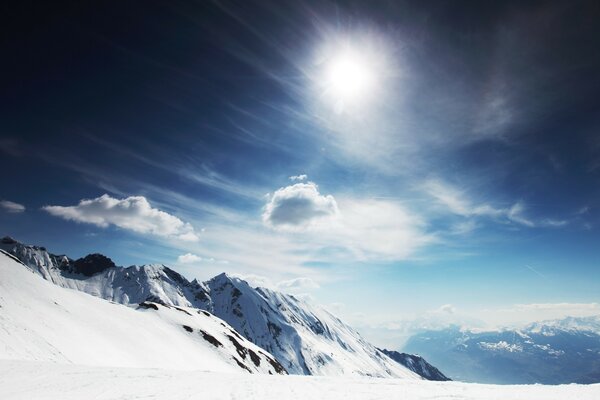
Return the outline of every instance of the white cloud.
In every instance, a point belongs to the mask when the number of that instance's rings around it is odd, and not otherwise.
[[[291,176],[288,178],[292,181],[303,181],[307,179],[308,178],[306,174],[300,174],[302,175],[297,175]]]
[[[312,279],[305,277],[300,277],[298,278],[282,281],[277,284],[277,289],[284,292],[293,292],[313,290],[317,289],[321,286]]]
[[[142,196],[133,196],[122,199],[116,199],[106,194],[94,199],[84,199],[74,206],[44,206],[43,209],[52,215],[76,222],[88,223],[105,228],[111,225],[143,234],[152,234],[160,236],[176,238],[185,241],[197,241],[198,237],[191,225],[168,213],[152,207],[146,198]]]
[[[4,209],[6,212],[13,213],[20,213],[24,212],[26,208],[24,205],[10,201],[6,200],[2,200],[1,202],[0,200],[0,207]]]
[[[178,256],[177,261],[178,263],[182,263],[185,264],[190,263],[201,262],[203,258],[199,256],[191,253],[187,253],[182,255]]]
[[[577,313],[577,314],[590,312],[594,315],[600,312],[600,304],[596,303],[533,303],[529,304],[518,304],[514,306],[514,310],[521,310],[519,311],[528,310],[536,311],[549,310],[558,311],[570,313]]]
[[[453,314],[456,312],[456,308],[453,305],[449,304],[445,304],[440,307],[439,310],[441,312],[449,314]]]
[[[600,315],[600,304],[596,303],[532,303],[528,304],[516,304],[509,308],[490,310],[483,310],[482,313],[493,317],[497,325],[522,326],[538,321],[562,319],[568,317],[587,317]]]
[[[312,182],[298,183],[278,189],[270,198],[269,202],[264,206],[263,220],[267,225],[277,229],[292,230],[301,230],[315,226],[320,222],[333,219],[339,214],[337,203],[333,196],[329,195],[324,196],[319,193],[318,186]]]

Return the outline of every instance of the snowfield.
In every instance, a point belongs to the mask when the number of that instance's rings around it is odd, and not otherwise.
[[[149,399],[160,400],[197,399],[284,400],[298,399],[305,400],[356,400],[360,399],[449,400],[600,400],[600,385],[568,385],[554,386],[532,385],[515,386],[485,385],[450,382],[437,382],[390,378],[290,376],[192,371],[180,371],[153,369],[135,369],[77,366],[35,362],[0,360],[0,398],[4,400],[58,399],[63,400],[100,399],[104,400],[119,399]]]

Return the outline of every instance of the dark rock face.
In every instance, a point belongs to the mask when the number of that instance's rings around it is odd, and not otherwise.
[[[383,349],[378,349],[383,353],[395,361],[428,380],[435,381],[450,381],[451,379],[445,376],[442,372],[419,356],[400,352]]]
[[[151,309],[158,310],[158,306],[155,304],[147,302],[143,302],[138,305],[138,308],[149,309]]]
[[[189,282],[181,275],[175,271],[165,266],[163,270],[165,274],[166,275],[175,282],[182,285],[189,285]]]
[[[109,258],[101,254],[96,253],[94,254],[90,254],[73,262],[73,272],[82,274],[86,276],[91,276],[104,271],[108,269],[116,267],[113,261]]]
[[[223,346],[221,342],[213,336],[202,330],[200,330],[200,334],[202,335],[203,339],[207,341],[216,347],[221,347]]]
[[[6,236],[1,239],[1,243],[4,244],[10,245],[11,244],[15,244],[18,242],[9,236]]]

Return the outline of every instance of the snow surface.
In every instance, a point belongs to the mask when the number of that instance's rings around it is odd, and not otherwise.
[[[389,399],[416,400],[596,400],[600,398],[600,384],[547,386],[539,385],[485,385],[454,382],[437,382],[388,378],[291,376],[281,376],[238,374],[195,371],[177,371],[150,369],[132,369],[97,367],[85,367],[74,365],[57,365],[49,363],[0,360],[0,398],[4,400],[24,400],[37,399],[41,400],[122,399],[152,399],[156,400],[203,399],[283,400],[302,399],[347,400],[370,399],[374,400]]]
[[[16,260],[0,250],[0,359],[30,360],[102,366],[182,369],[187,370],[196,369],[226,372],[241,372],[277,373],[278,366],[273,357],[264,350],[242,338],[226,323],[209,313],[190,308],[177,308],[148,303],[147,308],[136,309],[97,298],[84,293],[59,287],[35,275]]]

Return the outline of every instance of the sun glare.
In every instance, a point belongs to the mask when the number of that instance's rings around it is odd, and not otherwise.
[[[342,101],[354,101],[362,96],[366,96],[373,85],[374,77],[374,72],[369,67],[368,63],[359,56],[351,53],[347,53],[334,57],[331,61],[328,67],[327,76],[327,88],[331,93],[335,97]]]
[[[357,112],[362,115],[367,105],[373,105],[373,101],[377,99],[384,91],[383,82],[387,74],[388,66],[384,47],[373,41],[364,39],[352,41],[348,39],[333,40],[325,44],[318,52],[318,73],[313,77],[321,100],[327,105],[332,106],[336,114],[347,114]]]

